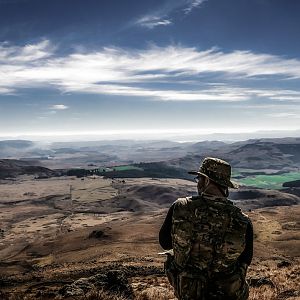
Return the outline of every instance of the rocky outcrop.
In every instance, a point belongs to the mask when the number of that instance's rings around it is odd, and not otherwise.
[[[133,292],[131,287],[129,283],[125,272],[121,270],[108,270],[88,278],[82,278],[75,281],[71,284],[64,286],[59,292],[62,297],[65,298],[80,296],[82,296],[91,291],[96,290],[103,290],[112,293],[124,296],[127,299],[133,299]]]

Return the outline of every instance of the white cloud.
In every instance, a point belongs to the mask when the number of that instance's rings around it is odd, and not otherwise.
[[[258,89],[245,87],[250,80],[253,86],[253,78],[259,78],[261,86],[270,79],[283,80],[289,79],[300,80],[300,60],[290,59],[268,54],[259,54],[248,51],[236,51],[225,53],[217,49],[202,51],[196,49],[176,46],[164,47],[152,47],[148,49],[131,51],[114,48],[105,48],[95,52],[75,53],[64,56],[55,56],[55,49],[48,40],[38,44],[21,47],[10,46],[4,43],[0,48],[0,94],[16,93],[20,88],[52,87],[63,92],[101,94],[146,97],[158,100],[191,101],[242,101],[251,99],[255,97],[279,101],[287,100],[292,101],[300,101],[300,90],[269,88],[262,88]],[[68,109],[68,107],[62,104],[57,104],[52,110]],[[236,84],[228,85],[228,79]],[[210,79],[205,79],[208,74]]]
[[[188,6],[185,8],[184,9],[185,14],[187,14],[191,13],[192,10],[196,8],[200,7],[200,5],[204,2],[208,0],[191,0],[193,1],[189,1]]]
[[[64,110],[69,108],[69,107],[63,104],[55,104],[57,105],[52,105],[50,108],[50,109],[55,110]]]
[[[268,116],[278,118],[300,118],[299,114],[287,112],[281,112],[277,113],[274,113],[268,114]]]
[[[74,88],[83,93],[107,94],[123,96],[145,97],[149,97],[153,99],[168,101],[241,101],[249,99],[238,89],[231,88],[220,90],[222,89],[212,89],[191,91],[185,90],[170,90],[148,89],[129,86],[119,85],[92,85],[71,86],[64,88],[68,92],[74,92]]]
[[[158,26],[165,26],[173,24],[171,23],[173,22],[169,19],[165,19],[157,16],[152,16],[148,15],[150,16],[145,16],[139,19],[136,23],[141,26],[146,27],[150,29],[152,29]]]
[[[38,60],[47,58],[52,55],[51,51],[55,49],[50,45],[50,43],[47,39],[37,44],[28,44],[23,47],[17,46],[10,46],[6,43],[0,44],[0,64],[4,64],[8,62],[12,64],[16,64],[24,62],[31,62],[33,63]]]
[[[138,19],[138,20],[133,23],[137,25],[148,28],[148,29],[152,29],[158,26],[165,26],[173,24],[172,18],[175,22],[178,15],[182,15],[182,11],[186,15],[190,14],[194,9],[200,7],[201,4],[208,0],[178,0],[174,1],[170,0],[163,4],[156,10],[151,13],[145,15]]]
[[[0,87],[0,95],[3,94],[13,94],[14,93],[14,89],[4,87]]]

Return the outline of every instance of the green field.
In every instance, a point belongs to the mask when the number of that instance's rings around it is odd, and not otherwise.
[[[143,171],[143,169],[135,166],[129,165],[121,165],[123,166],[108,167],[110,168],[106,167],[101,168],[97,169],[101,172],[103,171],[108,172],[125,171],[134,170],[138,170]]]
[[[246,178],[242,179],[236,180],[240,185],[252,186],[253,187],[271,189],[281,189],[284,182],[292,181],[296,180],[300,180],[300,172],[289,172],[291,173],[287,173],[279,175],[262,175],[250,176]]]
[[[116,172],[117,171],[122,171],[135,170],[139,170],[143,171],[143,169],[135,166],[127,165],[123,165],[125,166],[118,166],[114,168]]]

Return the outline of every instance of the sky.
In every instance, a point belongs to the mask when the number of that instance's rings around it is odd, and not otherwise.
[[[261,131],[291,131],[300,129],[300,1],[295,0],[68,0],[0,0],[0,138],[71,136],[81,135],[109,137],[116,135],[123,138],[134,137],[157,137],[170,134],[243,133]]]

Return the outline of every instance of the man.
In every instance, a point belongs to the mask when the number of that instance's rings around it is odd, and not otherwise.
[[[177,199],[170,208],[159,234],[159,242],[163,248],[170,251],[166,252],[168,256],[165,267],[168,278],[175,291],[176,297],[181,300],[205,300],[209,299],[236,300],[248,299],[249,293],[249,288],[245,278],[248,266],[251,262],[253,254],[253,228],[250,219],[228,200],[228,188],[238,188],[230,179],[231,173],[231,166],[226,162],[220,159],[208,157],[204,159],[198,171],[192,171],[188,173],[196,175],[198,192],[198,196]]]

